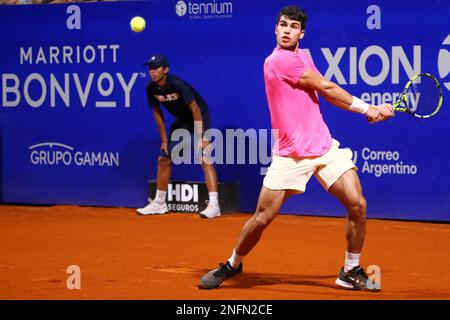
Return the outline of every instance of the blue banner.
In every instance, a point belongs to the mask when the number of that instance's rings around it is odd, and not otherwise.
[[[146,204],[148,181],[156,179],[156,160],[159,154],[160,138],[146,99],[145,87],[150,78],[143,64],[155,52],[168,56],[170,72],[190,82],[208,103],[213,127],[224,133],[244,132],[247,143],[245,159],[229,156],[233,146],[227,146],[216,167],[220,181],[239,181],[241,185],[241,210],[248,212],[254,211],[265,170],[268,166],[266,130],[271,128],[263,77],[263,62],[276,45],[274,30],[278,12],[285,3],[280,1],[226,0],[154,0],[139,2],[82,3],[62,5],[0,6],[1,49],[0,66],[2,100],[0,110],[0,200],[10,203],[63,204],[139,207]],[[368,124],[364,117],[335,108],[321,98],[321,110],[333,137],[352,150],[368,205],[368,217],[378,218],[450,221],[450,185],[446,168],[450,148],[445,139],[449,136],[450,120],[448,101],[450,86],[450,4],[446,1],[344,1],[316,0],[299,3],[309,14],[305,37],[300,46],[307,49],[322,74],[352,93],[371,103],[393,102],[411,75],[429,71],[441,81],[445,103],[437,117],[420,121],[406,114],[398,114],[394,119],[375,125]],[[345,209],[312,178],[305,194],[289,199],[282,209],[283,213],[341,216],[345,214]],[[203,180],[203,173],[200,165],[179,165],[172,168],[172,178],[176,180]],[[146,28],[141,32],[132,32],[129,21],[136,15],[146,19]],[[251,150],[256,150],[258,158],[251,156]],[[174,120],[166,114],[166,124]]]

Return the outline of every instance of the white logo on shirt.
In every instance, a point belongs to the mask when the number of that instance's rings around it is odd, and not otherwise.
[[[162,95],[155,95],[155,97],[158,101],[162,102],[173,101],[178,100],[180,96],[178,93],[171,93],[173,94],[168,94],[164,96]]]

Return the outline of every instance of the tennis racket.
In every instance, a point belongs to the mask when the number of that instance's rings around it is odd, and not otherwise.
[[[435,116],[439,111],[442,105],[443,99],[442,90],[439,81],[432,75],[428,73],[421,73],[413,76],[406,84],[399,98],[392,106],[394,111],[407,113],[417,118],[426,119]],[[368,118],[369,122],[372,119]]]

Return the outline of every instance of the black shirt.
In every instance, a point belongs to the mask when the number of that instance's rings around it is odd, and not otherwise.
[[[166,80],[165,86],[161,88],[156,84],[158,83],[152,81],[148,83],[146,89],[148,101],[151,108],[157,108],[162,104],[168,111],[171,114],[176,117],[178,124],[185,124],[191,126],[194,121],[191,111],[188,106],[194,99],[199,107],[202,114],[208,113],[208,107],[206,102],[190,84],[175,75],[168,74]]]

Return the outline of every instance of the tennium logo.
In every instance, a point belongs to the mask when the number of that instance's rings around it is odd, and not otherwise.
[[[221,19],[232,18],[233,10],[233,3],[229,1],[202,1],[194,2],[188,1],[186,2],[181,0],[176,3],[175,10],[176,14],[180,17],[183,17],[187,15],[189,19]]]
[[[187,11],[187,6],[185,2],[183,1],[178,1],[176,5],[176,14],[181,17],[185,15]]]
[[[73,147],[65,144],[54,142],[44,142],[33,145],[28,148],[30,152],[29,157],[32,165],[41,166],[63,166],[94,167],[119,167],[120,154],[116,152],[83,151],[77,150]]]

